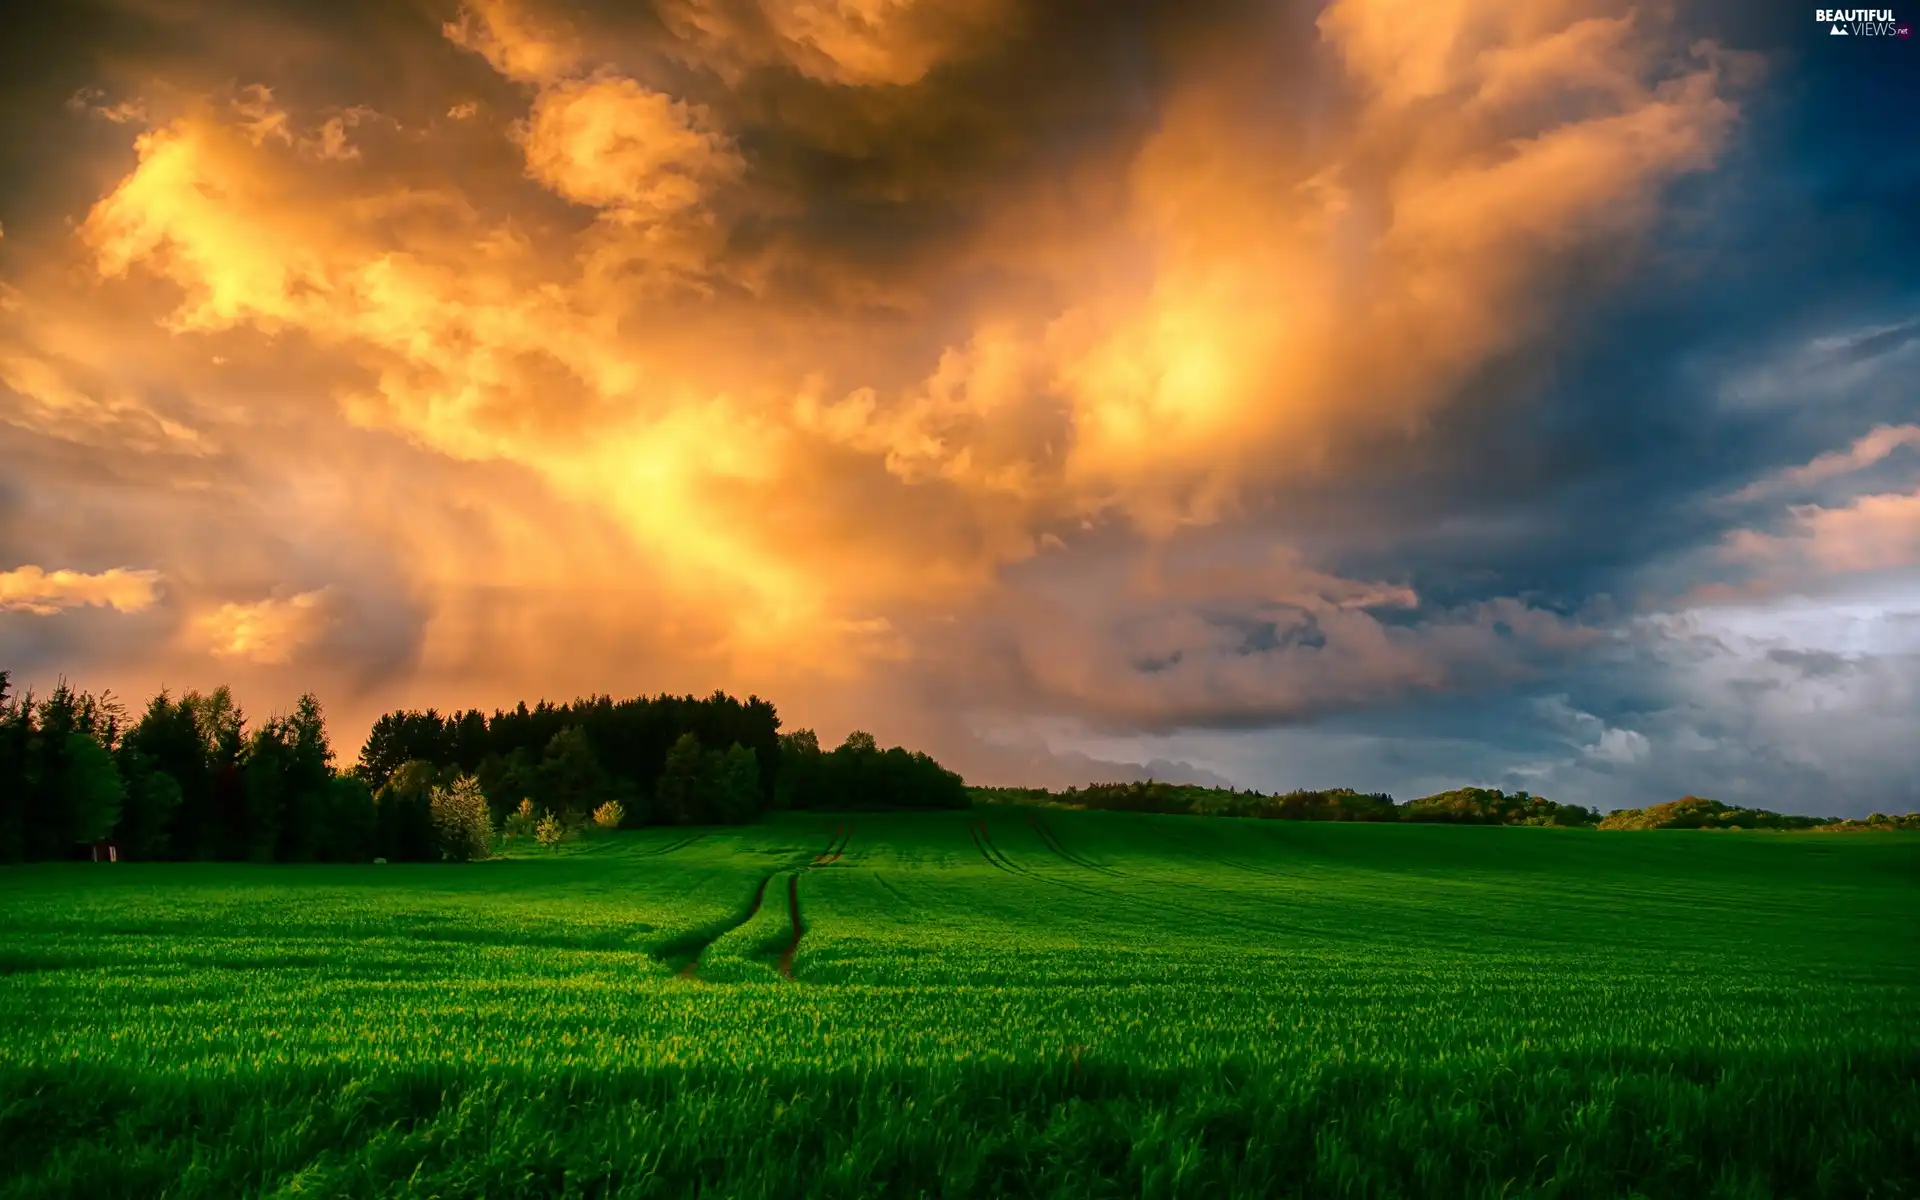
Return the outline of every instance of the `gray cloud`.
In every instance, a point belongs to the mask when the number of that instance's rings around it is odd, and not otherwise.
[[[0,616],[0,661],[132,691],[233,680],[269,708],[314,685],[350,733],[390,704],[485,705],[584,691],[751,689],[780,699],[791,724],[875,728],[1001,780],[1142,772],[1274,787],[1349,783],[1404,792],[1483,780],[1610,806],[1694,790],[1810,810],[1866,806],[1901,784],[1905,600],[1850,617],[1861,565],[1898,573],[1897,512],[1860,504],[1911,489],[1911,446],[1862,459],[1860,438],[1912,423],[1914,233],[1889,216],[1916,187],[1864,132],[1826,130],[1816,111],[1894,112],[1867,69],[1786,43],[1727,7],[1684,5],[1672,20],[1594,1],[1583,25],[1490,3],[1459,6],[1458,44],[1342,5],[919,0],[870,23],[778,0],[335,6],[322,23],[298,5],[121,3],[45,7],[0,112],[0,271],[9,319],[0,331],[0,568],[155,568],[168,584],[151,610]]]

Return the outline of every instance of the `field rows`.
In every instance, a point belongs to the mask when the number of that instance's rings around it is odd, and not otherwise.
[[[190,865],[43,866],[0,873],[1,1137],[27,1147],[0,1195],[224,1195],[301,1187],[318,1194],[793,1194],[996,1194],[1025,1189],[1125,1195],[1502,1193],[1727,1195],[1911,1193],[1920,1152],[1920,934],[1914,921],[1920,839],[1300,825],[984,808],[973,813],[782,818],[742,829],[640,832],[471,866],[261,867]]]

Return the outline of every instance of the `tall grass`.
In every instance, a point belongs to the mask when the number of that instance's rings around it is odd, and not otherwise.
[[[649,831],[462,867],[48,866],[0,875],[0,1196],[476,1195],[1221,1195],[1908,1196],[1920,1191],[1920,937],[1915,928],[1920,839],[1568,834],[1551,830],[1288,825],[1008,810],[985,815],[855,816],[841,857],[817,862],[838,822],[795,818],[700,837]],[[792,934],[786,879],[796,871],[806,931],[787,981],[772,968]]]

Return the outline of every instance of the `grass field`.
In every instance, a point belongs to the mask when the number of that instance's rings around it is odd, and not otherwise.
[[[1261,822],[995,808],[933,815],[788,816],[741,829],[641,832],[468,866],[55,865],[0,870],[0,1196],[930,1195],[1915,1196],[1920,1187],[1920,836],[1655,833]]]

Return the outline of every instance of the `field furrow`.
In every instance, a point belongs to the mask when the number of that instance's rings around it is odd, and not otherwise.
[[[1067,849],[1061,841],[1057,833],[1041,817],[1033,816],[1028,819],[1031,826],[1050,850],[1064,861],[1091,871],[1117,877],[1124,876],[1123,872],[1092,861]]]
[[[698,932],[663,949],[659,955],[664,959],[676,959],[684,956],[686,960],[676,973],[679,978],[696,979],[701,957],[713,945],[734,930],[751,922],[761,909],[768,883],[774,877],[769,875],[762,878],[756,886],[746,907],[738,916],[724,923]]]
[[[984,808],[966,813],[862,814],[855,820],[794,813],[744,827],[625,832],[469,865],[62,864],[0,870],[0,1198],[93,1195],[787,1196],[1079,1194],[1182,1196],[1899,1196],[1920,1194],[1912,1140],[1920,1115],[1920,837],[1684,834],[1305,824]]]
[[[788,876],[788,908],[790,919],[791,939],[781,954],[777,966],[779,973],[790,981],[793,977],[792,967],[794,956],[798,951],[805,929],[800,906],[798,890],[799,874],[795,873]]]

